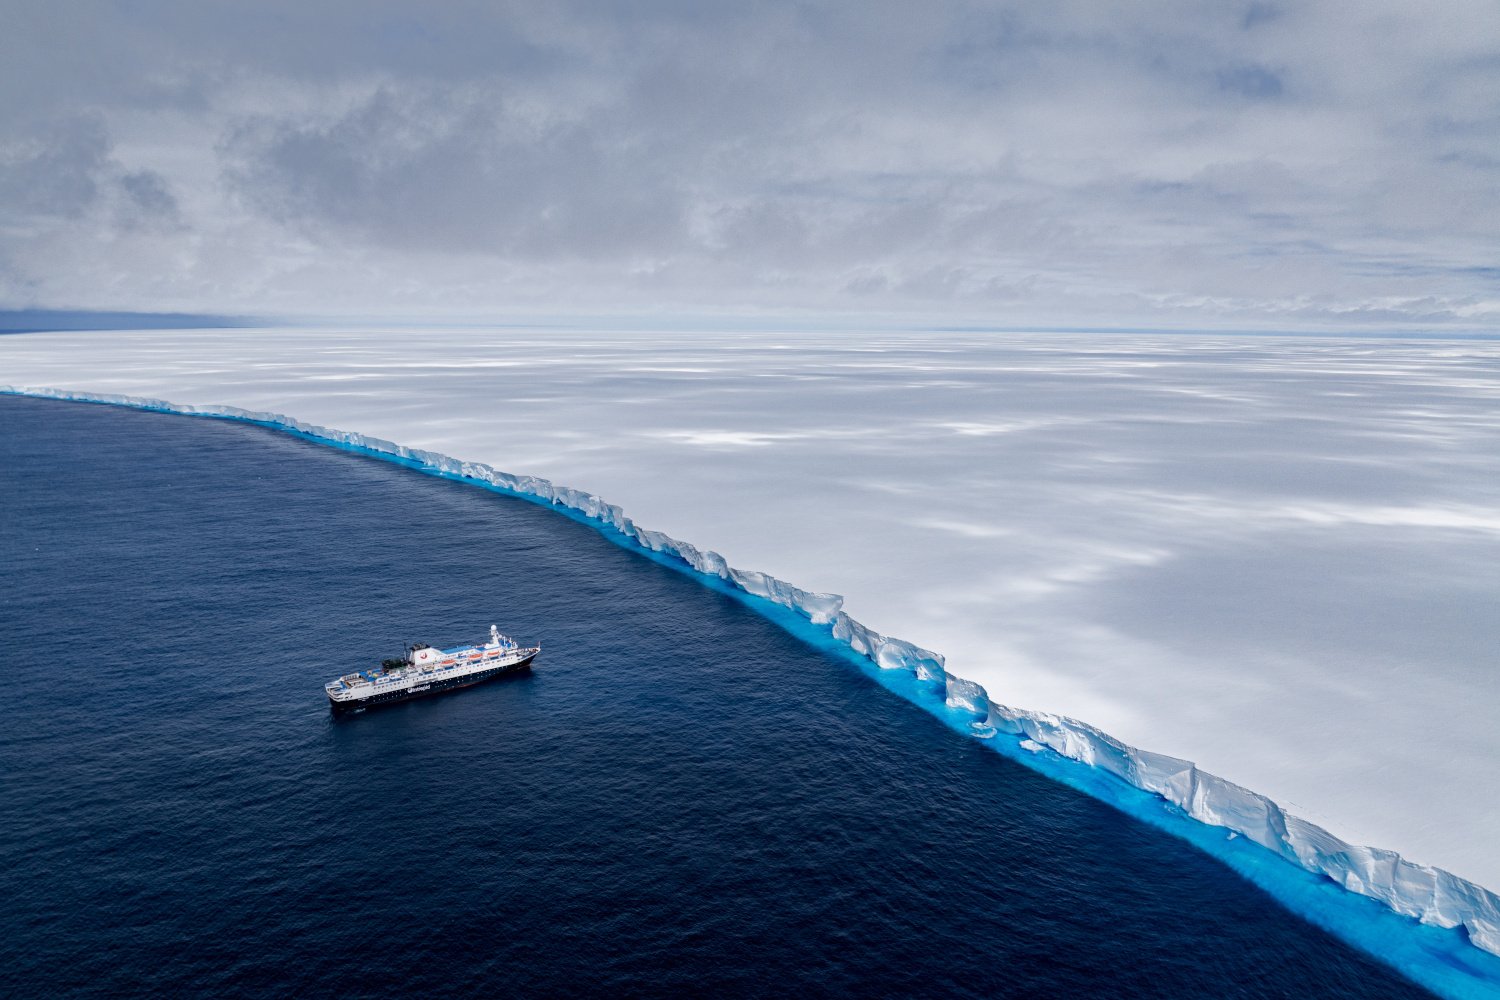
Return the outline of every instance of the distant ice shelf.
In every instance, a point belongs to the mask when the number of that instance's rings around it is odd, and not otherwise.
[[[812,624],[829,626],[833,638],[883,670],[905,672],[944,691],[946,707],[970,716],[969,730],[980,739],[1007,733],[1028,750],[1049,751],[1107,773],[1135,788],[1160,797],[1196,821],[1232,832],[1315,874],[1324,875],[1350,891],[1377,900],[1395,912],[1440,928],[1462,928],[1473,946],[1500,957],[1500,898],[1493,892],[1439,868],[1411,863],[1394,851],[1348,843],[1319,826],[1295,816],[1269,798],[1200,769],[1193,762],[1133,747],[1086,723],[1057,715],[998,704],[980,684],[947,673],[943,655],[870,629],[845,613],[841,596],[809,591],[771,575],[732,567],[720,554],[638,525],[621,508],[590,493],[427,450],[412,448],[352,431],[324,427],[281,414],[217,405],[190,405],[126,395],[19,386],[0,386],[0,393],[121,406],[144,410],[248,422],[365,454],[376,455],[443,476],[475,482],[499,491],[558,507],[732,588],[792,610]]]

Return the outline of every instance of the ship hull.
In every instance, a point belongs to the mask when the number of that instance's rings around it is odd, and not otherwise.
[[[331,709],[337,714],[349,714],[371,708],[382,707],[446,693],[477,685],[500,677],[529,672],[536,653],[521,660],[491,669],[414,687],[377,694],[365,699],[338,701],[329,699]]]

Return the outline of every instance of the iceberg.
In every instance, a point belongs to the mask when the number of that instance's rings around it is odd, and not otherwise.
[[[1193,762],[1129,746],[1083,722],[1044,713],[1024,711],[990,702],[989,723],[998,731],[1021,737],[1023,744],[1047,749],[1108,773],[1179,808],[1192,819],[1245,838],[1314,873],[1324,875],[1351,891],[1377,900],[1396,912],[1432,926],[1463,929],[1474,946],[1500,956],[1500,896],[1438,868],[1414,864],[1393,851],[1349,844],[1320,827],[1290,814],[1269,798],[1198,768]]]
[[[788,610],[878,670],[903,674],[940,695],[940,706],[963,719],[970,733],[981,738],[1009,735],[1023,754],[1052,754],[1088,767],[1170,804],[1192,820],[1254,844],[1288,862],[1428,926],[1461,930],[1475,948],[1500,957],[1500,897],[1490,890],[1438,868],[1410,862],[1394,851],[1351,844],[1313,823],[1295,816],[1271,799],[1199,768],[1191,761],[1134,747],[1084,722],[1064,716],[1017,708],[994,701],[982,685],[949,673],[942,655],[901,639],[883,635],[846,614],[840,595],[806,590],[769,574],[732,567],[721,554],[638,525],[619,507],[591,493],[555,484],[548,479],[504,472],[490,466],[345,430],[326,427],[281,414],[220,405],[192,405],[127,395],[0,384],[0,393],[97,404],[255,424],[315,442],[393,461],[431,474],[478,484],[496,491],[552,507],[726,588]]]

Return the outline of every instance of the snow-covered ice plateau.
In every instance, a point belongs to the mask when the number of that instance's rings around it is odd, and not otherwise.
[[[1500,954],[1499,884],[1500,704],[1500,342],[1186,335],[604,332],[472,329],[400,330],[258,329],[34,334],[0,337],[0,384],[163,399],[182,407],[232,406],[389,441],[516,474],[503,484],[619,520],[622,507],[642,544],[685,553],[719,576],[747,567],[733,582],[830,621],[855,648],[947,679],[949,703],[988,714],[988,725],[1101,767],[1405,913],[1445,926],[1464,925],[1476,945]]]

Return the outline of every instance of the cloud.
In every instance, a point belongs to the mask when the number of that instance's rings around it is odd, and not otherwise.
[[[108,165],[110,145],[103,122],[96,118],[75,118],[51,123],[27,141],[11,144],[0,157],[0,205],[11,219],[34,217],[76,217],[88,211],[99,199],[102,177]]]
[[[128,170],[116,159],[112,140],[104,123],[98,116],[77,116],[48,122],[26,138],[0,146],[0,222],[15,231],[34,226],[46,227],[86,219],[103,209],[114,209],[113,223],[129,226],[176,221],[179,206],[164,176],[150,169]]]
[[[167,2],[28,8],[0,44],[0,187],[8,214],[0,255],[22,270],[0,284],[0,296],[103,306],[302,309],[397,308],[418,314],[515,309],[728,308],[894,311],[1001,323],[1494,324],[1500,277],[1489,269],[1498,217],[1500,31],[1482,3],[1230,5],[1180,0],[1147,8],[936,2],[915,13],[907,4],[555,4],[265,3],[233,10]],[[148,260],[160,273],[144,285],[136,279]]]
[[[172,222],[178,218],[179,206],[164,177],[153,170],[139,170],[121,175],[118,179],[119,188],[124,196],[135,221],[149,221]]]
[[[1252,99],[1270,99],[1282,96],[1283,86],[1281,78],[1274,72],[1264,67],[1255,65],[1242,65],[1225,68],[1216,74],[1217,82],[1222,90]]]
[[[396,248],[510,255],[644,256],[673,244],[682,227],[679,197],[627,142],[612,142],[607,124],[554,118],[533,121],[484,95],[460,95],[424,89],[399,95],[384,87],[333,120],[293,121],[263,115],[238,125],[223,147],[230,186],[267,217],[317,238],[368,240]]]

